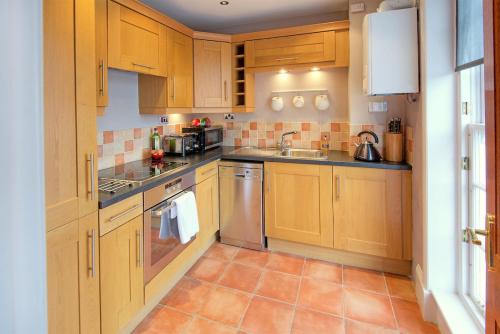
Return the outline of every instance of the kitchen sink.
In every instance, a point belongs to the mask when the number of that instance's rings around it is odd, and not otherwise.
[[[321,150],[303,149],[287,149],[278,153],[275,155],[286,158],[307,159],[318,159],[322,160],[327,159],[327,155],[324,155],[322,151]]]

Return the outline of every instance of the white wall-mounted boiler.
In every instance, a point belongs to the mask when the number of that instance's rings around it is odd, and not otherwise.
[[[418,93],[419,89],[418,37],[417,8],[408,8],[368,14],[364,17],[363,28],[363,90],[365,95],[384,95],[414,93]]]

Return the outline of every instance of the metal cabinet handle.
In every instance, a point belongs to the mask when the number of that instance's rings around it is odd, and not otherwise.
[[[94,158],[94,154],[90,153],[87,158],[86,161],[89,166],[88,168],[90,173],[90,178],[89,176],[90,182],[90,188],[87,192],[88,195],[90,195],[90,200],[94,200],[95,198],[95,180],[94,169],[95,165]]]
[[[91,258],[88,268],[88,272],[90,273],[91,277],[95,277],[95,229],[92,229],[91,232],[87,232],[87,240],[90,240],[91,246]]]
[[[338,175],[335,176],[336,184],[336,199],[337,201],[340,200],[340,193],[341,191],[340,176]]]
[[[142,235],[140,228],[139,230],[136,230],[136,264],[138,267],[142,267],[143,265],[143,254]]]
[[[102,96],[104,96],[104,62],[101,58],[99,65],[100,75],[100,81],[99,94]]]
[[[266,189],[266,193],[269,193],[270,189],[270,185],[269,172],[267,171],[265,171],[265,178],[264,182],[265,180]]]
[[[224,91],[225,101],[229,100],[228,99],[227,88],[227,82],[225,79],[224,84]]]
[[[138,66],[150,69],[154,69],[156,68],[148,65],[137,63],[133,62],[132,63],[134,66]]]
[[[172,98],[175,102],[175,75],[173,75],[172,78]]]
[[[296,57],[286,57],[282,58],[276,58],[275,61],[282,61],[291,60],[295,60],[299,58]]]
[[[139,204],[137,204],[132,207],[116,215],[109,218],[109,222],[112,222],[120,218],[137,209],[141,207],[141,205]]]

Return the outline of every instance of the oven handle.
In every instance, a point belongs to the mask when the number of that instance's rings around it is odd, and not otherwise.
[[[151,215],[155,217],[161,217],[164,212],[172,209],[175,205],[172,201],[184,194],[188,192],[187,191],[183,191],[167,201],[168,205],[160,208],[160,209],[153,210],[151,211]]]

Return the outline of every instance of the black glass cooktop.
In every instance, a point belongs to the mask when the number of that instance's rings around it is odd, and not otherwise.
[[[172,171],[187,164],[188,163],[183,162],[163,160],[159,162],[154,162],[151,160],[144,160],[140,161],[136,161],[106,169],[99,171],[99,179],[108,179],[123,180],[142,183],[143,182]]]

